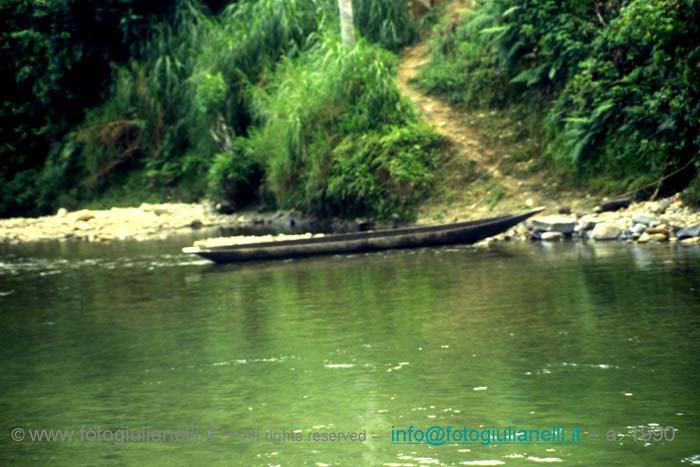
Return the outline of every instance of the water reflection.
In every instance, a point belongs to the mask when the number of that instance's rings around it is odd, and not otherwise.
[[[66,250],[22,247],[3,251],[0,287],[3,316],[0,397],[4,425],[44,427],[151,427],[214,426],[219,433],[251,430],[351,431],[363,429],[375,437],[365,443],[247,442],[222,437],[207,445],[36,445],[0,440],[0,459],[12,464],[92,464],[96,458],[112,464],[216,463],[229,458],[232,465],[434,465],[525,465],[561,461],[569,465],[667,465],[693,461],[700,432],[695,425],[699,409],[697,343],[700,339],[699,249],[612,244],[498,245],[492,249],[448,248],[306,259],[297,261],[216,266],[176,253],[183,242],[143,245],[73,246]],[[541,428],[559,424],[578,424],[591,434],[654,423],[679,429],[675,442],[647,446],[623,437],[613,446],[591,438],[576,446],[393,446],[388,438],[392,426],[517,426]]]

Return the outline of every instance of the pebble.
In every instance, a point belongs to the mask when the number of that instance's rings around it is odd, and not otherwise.
[[[575,228],[573,232],[585,232],[594,229],[596,223],[590,220],[586,220],[578,223]]]
[[[652,241],[659,242],[668,240],[668,237],[663,233],[655,233],[651,234],[646,232],[641,235],[637,241],[639,243],[647,243]]]
[[[660,222],[669,226],[674,230],[678,230],[683,229],[687,227],[687,225],[685,221],[679,217],[674,215],[665,215],[660,218]]]
[[[645,232],[648,234],[660,234],[669,235],[670,231],[669,227],[663,224],[660,224],[660,225],[652,227],[647,228]]]
[[[629,231],[633,234],[642,235],[640,234],[644,233],[647,228],[647,226],[643,224],[639,223],[635,223]]]
[[[564,238],[564,234],[563,233],[554,231],[555,232],[543,232],[540,236],[541,240],[544,241],[559,241],[563,239]]]
[[[72,217],[78,222],[86,222],[95,218],[95,213],[92,212],[88,210],[82,210],[75,213],[74,213]]]

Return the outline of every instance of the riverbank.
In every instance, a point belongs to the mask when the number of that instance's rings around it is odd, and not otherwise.
[[[203,237],[251,234],[326,232],[345,232],[391,227],[362,218],[352,221],[322,220],[291,211],[263,212],[252,209],[228,215],[219,213],[206,204],[171,203],[153,204],[143,203],[139,207],[68,211],[61,208],[55,215],[36,218],[0,219],[0,242],[13,244],[52,240],[96,242],[162,240],[200,230]],[[604,204],[591,210],[575,212],[568,208],[550,209],[500,235],[486,240],[486,244],[496,241],[541,241],[548,242],[565,240],[622,241],[632,243],[663,243],[700,244],[700,212],[685,205],[679,197],[671,197],[657,201],[633,203],[625,202],[614,211]]]
[[[229,215],[220,214],[206,204],[186,203],[164,203],[154,204],[144,203],[137,207],[120,208],[116,207],[106,210],[92,210],[84,209],[70,212],[65,209],[59,209],[55,215],[35,218],[20,218],[0,219],[0,242],[15,244],[19,243],[52,240],[73,240],[95,242],[106,242],[116,240],[162,240],[173,236],[190,233],[195,230],[208,230],[215,234],[223,230],[238,230],[252,228],[267,228],[278,231],[306,230],[314,227],[314,219],[292,212],[283,211],[262,213],[254,211],[245,211]]]
[[[552,214],[537,216],[501,235],[495,237],[490,241],[501,240],[526,240],[550,242],[565,239],[603,241],[623,241],[629,243],[679,243],[689,245],[700,244],[700,212],[685,205],[680,197],[675,196],[656,201],[632,203],[628,200],[621,203],[611,203],[607,211],[605,205],[587,213],[572,213],[563,208],[564,213]]]
[[[248,235],[287,234],[305,234],[309,232],[350,232],[391,227],[391,224],[360,218],[354,220],[324,219],[294,211],[262,211],[253,207],[231,214],[221,214],[207,202],[197,203],[143,203],[137,207],[115,207],[104,210],[85,209],[70,211],[62,208],[54,215],[31,218],[18,218],[0,219],[0,243],[16,244],[43,241],[81,241],[92,242],[164,240],[172,237],[199,232],[204,237],[214,237],[244,234]]]

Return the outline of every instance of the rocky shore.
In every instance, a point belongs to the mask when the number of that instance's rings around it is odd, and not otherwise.
[[[19,243],[52,240],[75,240],[97,242],[106,242],[114,240],[157,240],[201,230],[215,234],[229,230],[234,231],[244,229],[267,228],[271,230],[288,231],[312,229],[312,220],[292,212],[280,212],[259,213],[254,211],[228,215],[221,214],[204,204],[169,203],[157,204],[145,203],[133,208],[112,208],[108,210],[81,210],[70,212],[65,209],[59,209],[55,215],[36,218],[22,218],[0,219],[0,242],[15,244]]]
[[[70,212],[61,208],[55,215],[36,218],[0,219],[0,242],[13,244],[49,240],[73,240],[99,242],[108,242],[114,240],[157,240],[200,231],[202,236],[261,235],[274,233],[301,234],[308,232],[343,232],[392,227],[365,219],[350,221],[322,221],[294,212],[283,211],[271,212],[246,211],[228,215],[222,214],[205,204],[168,203],[158,204],[143,204],[138,207],[103,210],[81,210]],[[573,213],[569,209],[560,208],[558,213],[541,214],[496,237],[489,238],[485,243],[503,240],[540,241],[549,242],[565,240],[620,241],[640,243],[676,243],[686,245],[700,244],[700,211],[689,209],[677,196],[658,201],[637,203],[629,201],[605,203],[591,212]]]
[[[537,216],[499,236],[494,240],[528,240],[550,242],[563,240],[568,238],[581,240],[604,241],[622,241],[630,243],[677,243],[687,245],[700,244],[700,212],[685,206],[679,197],[675,196],[657,201],[634,203],[626,199],[621,202],[612,202],[602,206],[589,213],[572,213],[563,207],[558,214]]]

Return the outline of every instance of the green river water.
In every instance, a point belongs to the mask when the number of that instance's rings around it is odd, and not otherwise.
[[[0,465],[54,466],[73,465],[401,466],[459,465],[678,466],[700,464],[700,249],[668,246],[501,244],[492,249],[442,248],[218,267],[178,252],[191,238],[161,242],[111,244],[52,243],[0,247],[0,374]],[[564,428],[567,437],[580,428],[580,443],[523,443],[399,444],[394,442],[412,426],[414,432],[436,426],[458,430]],[[38,440],[41,430],[73,430],[70,440]],[[665,435],[661,441],[634,439],[630,430]],[[322,440],[331,433],[353,433],[361,439]],[[608,441],[610,429],[620,434]]]

